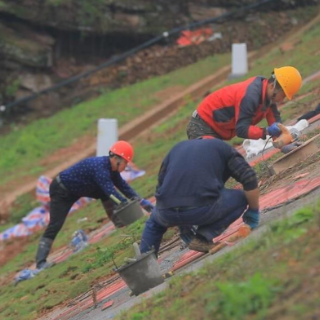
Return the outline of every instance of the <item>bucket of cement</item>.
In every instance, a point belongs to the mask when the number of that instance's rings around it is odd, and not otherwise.
[[[131,262],[116,269],[115,270],[125,282],[132,291],[133,295],[138,295],[164,282],[164,278],[161,274],[160,268],[153,250],[148,252],[147,252],[134,259],[135,261]]]
[[[144,216],[144,214],[140,206],[139,201],[135,199],[136,200],[130,200],[127,202],[123,204],[121,204],[114,209],[114,215],[119,218],[121,222],[125,225],[128,225],[134,222]]]

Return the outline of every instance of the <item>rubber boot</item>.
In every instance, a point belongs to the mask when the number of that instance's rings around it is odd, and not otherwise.
[[[120,228],[125,226],[124,225],[118,217],[114,215],[114,205],[112,201],[110,200],[101,200],[102,203],[104,208],[107,215],[110,220],[111,221],[112,221],[116,228]]]
[[[54,265],[54,263],[48,263],[46,260],[52,247],[53,241],[52,239],[42,237],[40,240],[37,253],[36,256],[36,268],[39,269],[45,269],[50,267]]]

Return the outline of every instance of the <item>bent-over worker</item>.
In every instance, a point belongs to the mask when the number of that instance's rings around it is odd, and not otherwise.
[[[257,227],[259,223],[259,191],[255,172],[238,152],[226,143],[218,139],[196,139],[178,143],[170,151],[163,161],[158,176],[158,184],[156,188],[156,204],[150,217],[145,224],[140,247],[142,253],[149,251],[153,246],[158,253],[162,238],[168,227],[178,226],[188,228],[198,226],[196,233],[189,244],[190,249],[202,252],[208,252],[214,245],[212,240],[223,232],[227,227],[244,213],[243,220],[253,228]],[[230,189],[225,188],[225,183],[231,176],[243,185],[244,190]]]
[[[36,256],[36,265],[39,270],[50,266],[46,261],[52,246],[53,242],[63,225],[71,207],[80,197],[87,197],[100,199],[109,218],[114,223],[116,227],[123,227],[122,223],[113,215],[114,203],[112,197],[116,198],[122,202],[126,202],[128,198],[135,198],[140,199],[140,205],[146,210],[150,212],[154,206],[149,201],[140,197],[119,174],[126,168],[129,161],[132,161],[134,152],[132,147],[127,141],[118,141],[109,149],[109,156],[92,157],[83,160],[61,172],[55,177],[50,185],[50,222],[40,240],[38,250]],[[122,192],[122,196],[116,189]]]
[[[193,112],[191,119],[187,127],[187,133],[188,139],[193,139],[204,137],[218,138],[224,140],[229,140],[236,136],[247,139],[266,139],[266,135],[270,135],[274,138],[280,136],[282,130],[276,125],[282,121],[276,104],[281,102],[286,98],[290,101],[301,87],[302,81],[301,75],[297,69],[291,66],[286,66],[279,68],[274,68],[271,77],[267,79],[261,76],[252,77],[244,81],[224,87],[211,93],[201,102],[196,111]],[[257,124],[266,117],[268,124],[266,128],[257,127]]]

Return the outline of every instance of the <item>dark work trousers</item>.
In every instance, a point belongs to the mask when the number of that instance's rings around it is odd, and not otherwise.
[[[46,229],[43,236],[44,238],[48,238],[54,240],[56,236],[62,227],[69,212],[72,206],[80,197],[72,194],[58,183],[56,179],[53,179],[49,189],[51,201],[50,199],[50,220],[49,224]]]
[[[248,204],[243,190],[227,189],[224,188],[221,192],[220,197],[211,205],[191,208],[185,207],[165,209],[158,210],[156,206],[145,225],[142,237],[140,249],[142,253],[149,251],[153,246],[156,252],[158,252],[163,235],[169,226],[190,226],[194,225],[198,226],[196,233],[202,235],[209,241],[221,234],[233,222],[239,218],[247,207]]]
[[[315,109],[315,110],[310,111],[304,114],[296,120],[299,121],[304,119],[308,120],[312,118],[313,117],[314,117],[320,113],[320,103]]]
[[[221,139],[221,138],[205,121],[200,118],[196,111],[195,111],[192,116],[186,130],[187,134],[189,140],[196,139],[206,136]]]
[[[50,204],[50,221],[44,233],[43,237],[48,238],[54,240],[56,236],[61,229],[70,210],[72,206],[80,197],[69,192],[62,184],[57,182],[56,177],[50,185],[50,191],[49,189],[51,199]],[[111,202],[107,196],[101,191],[97,193],[92,195],[91,197],[97,199],[101,199],[101,200],[106,211],[109,209],[108,215],[113,212],[113,203],[108,206],[106,205],[108,201]]]

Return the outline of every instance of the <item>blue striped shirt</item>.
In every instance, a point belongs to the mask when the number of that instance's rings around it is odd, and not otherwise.
[[[108,156],[102,156],[100,157],[92,157],[83,160],[63,171],[59,174],[61,181],[70,192],[80,197],[89,197],[97,199],[103,197],[113,195],[117,198],[122,201],[126,200],[116,189],[120,190],[122,194],[129,198],[137,197],[141,198],[128,184],[121,176],[118,171],[112,171],[110,160]]]

